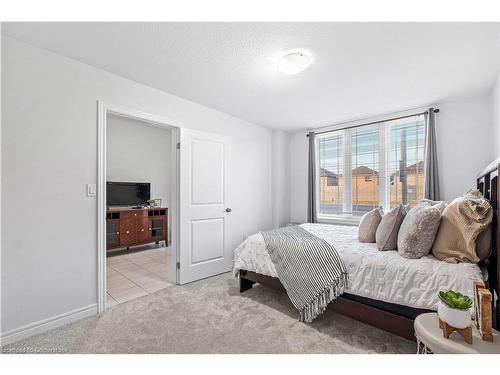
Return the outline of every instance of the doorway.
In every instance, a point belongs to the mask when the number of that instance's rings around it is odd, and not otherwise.
[[[170,194],[172,159],[172,133],[169,127],[161,126],[138,120],[112,114],[107,114],[106,147],[107,151],[106,166],[106,263],[107,306],[110,307],[173,286],[176,282],[176,255],[170,245],[169,223],[171,202]]]
[[[106,311],[107,289],[107,232],[113,241],[113,229],[115,236],[119,231],[118,247],[128,255],[128,261],[138,266],[152,261],[146,258],[139,261],[133,257],[161,258],[166,255],[160,251],[169,251],[171,257],[168,261],[170,265],[175,265],[175,283],[180,285],[230,271],[232,267],[231,219],[232,213],[230,186],[232,140],[230,136],[178,127],[173,121],[146,113],[98,101],[98,176],[97,180],[98,266],[98,312]],[[169,203],[170,207],[165,207],[162,199],[161,205],[153,207],[141,207],[136,209],[132,206],[126,207],[127,212],[123,217],[120,210],[108,210],[107,201],[107,182],[114,182],[107,180],[107,133],[108,121],[111,116],[138,121],[144,125],[171,131],[171,169],[165,176],[170,179]],[[148,235],[143,233],[140,229],[161,228],[163,224],[154,225],[149,219],[158,220],[168,216],[167,227],[163,229],[168,235],[166,249],[161,249],[163,238],[154,238],[155,242],[149,242]],[[124,226],[106,227],[107,223],[123,219],[132,219],[133,223],[127,222],[128,227]],[[127,277],[121,270],[137,269],[134,265],[121,267],[109,267]],[[146,249],[136,249],[138,235],[142,246],[152,246]],[[121,235],[133,237],[126,239],[126,243],[120,243]],[[145,270],[155,274],[156,267],[152,266]],[[147,143],[148,139],[140,139],[135,141]],[[145,183],[140,181],[120,181],[132,183]],[[148,226],[137,226],[138,222]],[[135,234],[131,236],[131,230],[136,230]],[[125,233],[116,228],[123,228]]]
[[[178,282],[177,262],[178,256],[177,235],[178,209],[178,157],[177,146],[180,130],[169,121],[149,114],[99,102],[99,127],[98,153],[99,169],[97,193],[98,199],[98,300],[99,312],[103,312],[107,308],[173,286]]]

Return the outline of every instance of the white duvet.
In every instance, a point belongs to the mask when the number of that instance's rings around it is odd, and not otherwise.
[[[439,290],[447,290],[451,289],[472,297],[473,293],[473,281],[482,280],[480,268],[475,264],[466,263],[452,264],[440,261],[430,255],[419,259],[409,259],[401,257],[397,251],[379,251],[375,244],[357,242],[357,227],[349,226],[318,224],[302,224],[301,227],[332,244],[336,249],[344,262],[348,272],[350,286],[344,292],[364,297],[407,306],[424,309],[437,310],[438,300],[437,294]],[[274,277],[278,277],[274,266],[265,248],[264,238],[258,233],[249,237],[235,250],[234,269],[235,275],[241,269],[255,272]]]

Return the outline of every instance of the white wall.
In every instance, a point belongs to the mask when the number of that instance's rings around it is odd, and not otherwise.
[[[272,226],[271,199],[271,131],[267,129],[72,60],[4,37],[2,41],[2,163],[2,218],[2,246],[1,325],[2,335],[15,332],[24,326],[81,308],[95,306],[97,299],[96,199],[85,197],[85,184],[96,183],[97,167],[97,99],[171,119],[172,124],[232,136],[233,143],[231,192],[233,225],[232,246],[236,246],[244,236]]]
[[[290,156],[290,221],[302,223],[307,221],[307,205],[308,183],[307,173],[308,171],[308,138],[306,137],[307,131],[293,132],[290,137],[289,158]]]
[[[437,107],[441,110],[436,116],[436,130],[440,179],[442,198],[449,201],[471,188],[475,188],[475,176],[496,157],[494,140],[491,135],[492,120],[491,99],[490,95],[484,95],[450,102],[438,103]],[[291,221],[298,222],[306,222],[307,214],[307,165],[308,143],[305,131],[292,133],[290,141],[290,158]]]
[[[290,189],[289,191],[290,169],[289,158],[288,154],[290,139],[290,135],[284,131],[276,130],[272,132],[272,198],[273,204],[272,209],[273,227],[276,228],[284,226],[290,221]]]
[[[162,128],[143,122],[118,116],[109,115],[107,119],[107,181],[117,181],[146,182],[151,184],[151,198],[162,198],[162,207],[170,207],[171,136],[171,131],[166,128]]]
[[[495,146],[496,157],[500,157],[500,72],[494,86],[492,90],[491,96],[492,118]]]
[[[499,34],[499,45],[498,52],[499,50],[498,62],[499,62],[497,78],[491,93],[492,116],[494,129],[495,139],[495,144],[496,156],[500,158],[500,31]]]
[[[436,105],[442,111],[436,115],[436,132],[438,152],[438,166],[440,175],[441,193],[443,199],[450,201],[467,190],[476,187],[476,175],[495,159],[496,153],[494,140],[491,134],[492,125],[491,110],[491,100],[489,95],[485,95],[458,101],[443,103]]]

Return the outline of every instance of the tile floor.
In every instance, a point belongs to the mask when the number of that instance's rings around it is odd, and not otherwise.
[[[107,308],[157,291],[175,285],[175,255],[172,248],[168,247],[160,247],[151,244],[151,246],[140,247],[131,249],[128,253],[124,253],[117,255],[111,255],[107,257]]]

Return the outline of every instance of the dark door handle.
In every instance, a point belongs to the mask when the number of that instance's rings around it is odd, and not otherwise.
[[[232,212],[232,209],[230,208],[226,208],[226,210],[224,210],[228,213]]]

